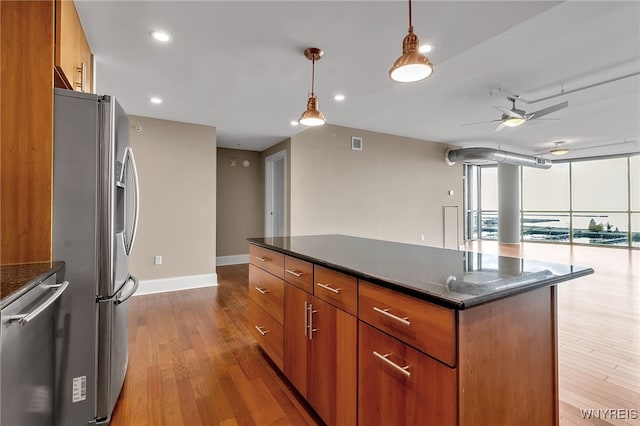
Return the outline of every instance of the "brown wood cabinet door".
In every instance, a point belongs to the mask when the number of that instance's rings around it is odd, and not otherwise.
[[[54,59],[53,43],[54,23],[53,3],[41,1],[1,1],[0,3],[0,42],[2,54],[2,69],[0,73],[0,124],[0,206],[0,264],[43,262],[51,261],[51,244],[53,129],[53,92],[51,77]]]
[[[57,70],[56,86],[79,91],[93,92],[92,71],[92,54],[73,0],[56,0],[55,4],[56,10],[56,36],[55,63]]]
[[[427,426],[442,426],[455,425],[457,420],[456,374],[454,369],[443,364],[374,328],[360,321],[359,325],[358,422],[360,426],[384,425]]]
[[[312,365],[310,402],[322,419],[329,425],[341,425],[350,426],[356,424],[357,396],[357,318],[315,297],[312,297],[311,336],[311,355]]]
[[[284,372],[287,377],[304,398],[308,400],[308,378],[310,373],[309,366],[309,361],[310,341],[308,337],[308,328],[307,328],[309,300],[311,296],[291,284],[285,283],[284,306]]]

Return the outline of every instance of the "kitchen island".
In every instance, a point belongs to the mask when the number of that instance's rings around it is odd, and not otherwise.
[[[556,293],[556,284],[593,273],[590,268],[338,235],[250,238],[249,295],[248,317],[250,329],[265,353],[323,419],[329,425],[534,425],[546,426],[558,424]]]

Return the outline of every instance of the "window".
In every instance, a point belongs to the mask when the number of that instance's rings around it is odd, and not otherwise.
[[[572,192],[573,210],[616,211],[628,211],[628,190],[627,185],[628,181],[627,158],[615,158],[602,160],[575,162],[571,163],[572,181]]]
[[[570,192],[569,171],[570,167],[568,163],[555,164],[551,169],[539,169],[528,167],[522,167],[522,188],[523,204],[522,209],[526,211],[568,211],[570,207]]]
[[[573,161],[562,163],[555,163],[551,169],[521,168],[521,232],[523,241],[540,241],[634,247],[640,247],[640,155],[613,158]],[[466,165],[465,178],[472,173],[473,186],[465,185],[465,191],[472,191],[471,195],[464,197],[467,204],[467,238],[497,239],[498,226],[498,189],[497,166],[476,166]]]

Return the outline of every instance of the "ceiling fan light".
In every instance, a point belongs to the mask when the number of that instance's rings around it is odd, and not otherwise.
[[[414,82],[422,80],[430,76],[433,71],[433,66],[427,57],[419,52],[419,42],[418,38],[413,32],[412,26],[403,41],[403,54],[395,62],[389,71],[389,75],[392,80],[399,82]]]
[[[562,155],[567,154],[569,151],[569,149],[565,148],[558,148],[550,151],[550,154],[559,156]]]
[[[323,114],[317,109],[317,96],[311,96],[308,100],[307,109],[301,116],[298,122],[303,125],[310,126],[317,126],[324,125],[327,121]]]
[[[519,126],[525,122],[526,121],[524,118],[512,117],[508,117],[503,120],[503,124],[508,127],[515,127]]]

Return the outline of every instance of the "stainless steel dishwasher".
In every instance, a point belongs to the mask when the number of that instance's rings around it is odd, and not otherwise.
[[[54,395],[55,349],[56,317],[59,306],[58,300],[68,286],[68,282],[56,284],[56,274],[53,274],[14,301],[0,311],[0,426],[53,426]]]

